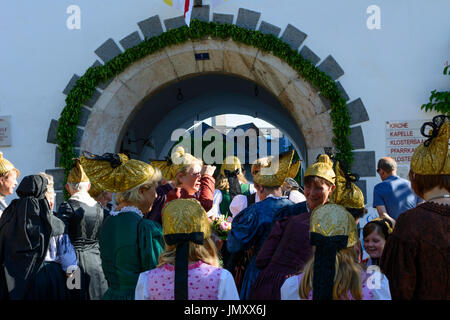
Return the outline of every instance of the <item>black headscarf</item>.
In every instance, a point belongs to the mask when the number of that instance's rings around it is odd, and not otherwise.
[[[51,223],[52,219],[52,212],[48,201],[45,196],[48,182],[46,178],[40,175],[31,175],[23,178],[16,192],[20,199],[14,199],[11,203],[5,210],[0,220],[0,299],[17,299],[21,300],[26,298],[26,294],[32,284],[34,277],[41,266],[47,252],[49,241],[52,231]]]
[[[348,235],[339,235],[327,237],[315,232],[310,232],[310,244],[316,246],[314,258],[313,285],[313,300],[333,300],[333,291],[335,271],[335,267],[336,255],[339,250],[347,247],[348,239]]]
[[[204,232],[194,232],[192,233],[182,233],[166,235],[164,236],[165,242],[169,245],[177,245],[175,263],[175,300],[188,300],[188,262],[189,246],[189,242],[192,242],[196,244],[203,244],[204,238]]]

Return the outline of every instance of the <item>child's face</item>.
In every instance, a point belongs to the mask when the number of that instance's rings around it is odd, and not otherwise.
[[[383,236],[379,235],[375,230],[370,234],[364,238],[364,248],[371,258],[380,258],[382,254],[384,247],[386,241]]]

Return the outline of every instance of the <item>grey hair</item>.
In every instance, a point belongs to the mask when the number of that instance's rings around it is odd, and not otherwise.
[[[129,190],[128,190],[121,192],[116,193],[116,202],[119,204],[123,202],[128,202],[136,204],[138,204],[143,200],[141,195],[139,194],[139,190],[142,188],[149,189],[154,186],[157,186],[159,182],[161,179],[161,173],[159,169],[155,168],[155,172],[151,178],[137,186]]]
[[[91,182],[85,182],[73,183],[69,183],[69,182],[67,183],[70,188],[73,192],[77,192],[84,191],[88,192],[89,187],[90,183]]]
[[[377,168],[386,171],[387,173],[391,173],[397,170],[397,164],[395,160],[393,158],[389,157],[383,157],[385,158],[381,158],[378,162]]]
[[[53,176],[42,172],[41,172],[38,174],[48,180],[47,189],[45,195],[47,198],[48,199],[53,198],[57,195],[56,194],[54,190],[54,180]]]

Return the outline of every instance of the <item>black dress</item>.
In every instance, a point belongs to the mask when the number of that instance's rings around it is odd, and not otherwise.
[[[25,299],[30,300],[70,300],[71,296],[70,294],[71,290],[68,290],[66,274],[59,263],[52,261],[46,261],[44,260],[35,277],[33,284],[27,293]],[[50,241],[51,242],[52,238],[59,239],[61,236],[62,242],[56,240],[56,246],[58,254],[65,254],[65,250],[69,247],[71,248],[69,238],[64,234],[65,230],[64,223],[58,218],[52,215],[49,215],[49,221],[52,227],[52,231]]]
[[[80,270],[81,280],[81,288],[72,290],[72,299],[79,300],[100,300],[108,288],[108,285],[103,272],[99,248],[98,238],[104,217],[104,210],[98,202],[95,206],[91,207],[84,203],[76,200],[69,200],[66,202],[62,203],[58,211],[58,217],[66,224],[66,230],[75,249]]]
[[[4,212],[0,220],[0,300],[47,299],[64,299],[67,295],[65,288],[63,269],[57,264],[44,262],[52,234],[57,235],[64,233],[64,226],[61,221],[54,217],[49,204],[45,196],[47,189],[47,180],[38,174],[24,177],[16,192],[20,199],[14,199]],[[46,280],[52,277],[55,281],[51,283]]]

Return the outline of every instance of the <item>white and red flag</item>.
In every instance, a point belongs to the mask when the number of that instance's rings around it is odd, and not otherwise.
[[[164,0],[165,3],[170,6],[183,12],[184,12],[184,17],[187,25],[190,26],[190,23],[191,15],[194,3],[194,0]],[[227,2],[229,0],[209,0],[205,2],[210,4],[211,9],[214,9],[222,4]]]
[[[190,22],[192,10],[194,2],[194,0],[164,0],[165,3],[170,6],[176,9],[183,11],[186,24],[190,27]]]

